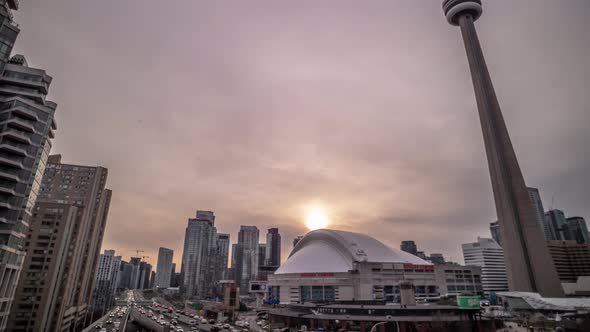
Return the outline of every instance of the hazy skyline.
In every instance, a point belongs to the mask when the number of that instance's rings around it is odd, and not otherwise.
[[[364,232],[396,248],[405,239],[415,240],[422,251],[445,253],[448,259],[461,260],[461,243],[489,236],[488,224],[496,218],[481,131],[460,32],[446,23],[439,1],[301,1],[295,2],[251,1],[247,3],[175,1],[173,5],[154,1],[30,1],[22,1],[15,18],[22,30],[13,53],[24,53],[30,66],[44,69],[54,78],[49,97],[58,103],[58,129],[52,153],[62,153],[64,162],[108,167],[108,187],[114,191],[103,247],[128,257],[137,249],[145,250],[154,264],[159,246],[175,249],[175,262],[179,263],[187,220],[198,209],[215,211],[217,231],[230,233],[234,244],[240,224],[258,226],[263,240],[267,228],[279,227],[283,236],[283,260],[290,251],[292,237],[306,232],[303,207],[318,202],[331,212],[331,228]],[[499,100],[528,186],[539,187],[546,210],[552,206],[564,210],[567,215],[590,218],[589,142],[590,104],[587,89],[590,83],[589,1],[567,1],[567,5],[550,0],[486,1],[477,27]]]

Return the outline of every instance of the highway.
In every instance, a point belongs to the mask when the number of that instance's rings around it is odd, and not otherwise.
[[[98,332],[108,332],[125,331],[126,327],[126,323],[130,314],[130,310],[129,306],[124,306],[118,305],[112,309],[105,315],[99,319],[83,330],[83,332],[89,332],[93,331]],[[123,299],[118,299],[118,302],[126,301],[129,304],[134,301],[133,292],[129,291],[125,295]]]

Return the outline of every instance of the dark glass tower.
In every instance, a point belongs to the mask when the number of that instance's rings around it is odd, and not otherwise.
[[[481,0],[444,0],[442,6],[448,22],[452,25],[460,27],[469,63],[484,139],[497,213],[505,255],[509,286],[510,291],[521,291],[538,292],[545,296],[559,296],[563,294],[556,270],[549,253],[541,228],[536,220],[536,212],[530,199],[496,96],[474,25],[474,21],[480,17],[482,12]]]

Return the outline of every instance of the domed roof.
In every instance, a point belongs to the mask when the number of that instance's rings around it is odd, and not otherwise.
[[[335,230],[321,229],[307,233],[304,238],[300,240],[289,256],[287,260],[274,274],[307,273],[328,272],[330,273],[351,271],[354,262],[402,263],[420,265],[430,265],[432,264],[411,254],[392,248],[373,238],[364,234]]]

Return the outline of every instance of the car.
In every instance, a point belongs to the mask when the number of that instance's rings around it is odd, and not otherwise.
[[[111,320],[107,320],[106,323],[108,325],[113,324],[113,321]]]
[[[193,319],[189,320],[189,325],[196,325],[197,322]]]
[[[99,332],[107,332],[107,329],[105,328],[101,328]]]
[[[203,324],[207,324],[208,323],[207,319],[203,318],[204,319],[201,319],[200,323]]]
[[[217,322],[213,319],[210,319],[209,322],[209,324],[214,324]]]
[[[95,324],[95,329],[101,329],[102,327],[102,326],[97,324],[96,326]]]
[[[224,329],[229,329],[232,327],[228,324],[225,324],[221,327]]]

